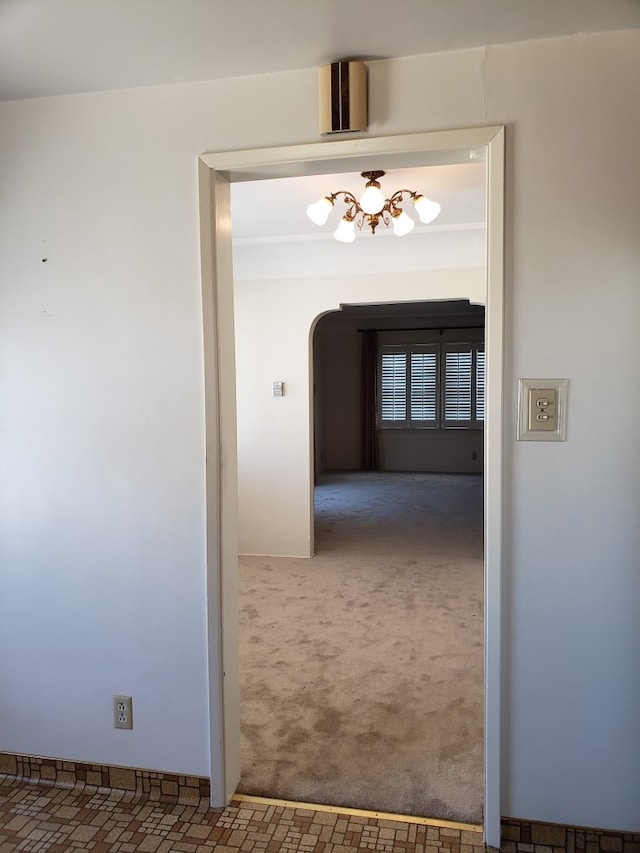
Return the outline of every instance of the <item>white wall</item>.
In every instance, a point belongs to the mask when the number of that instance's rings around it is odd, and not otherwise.
[[[293,556],[309,556],[313,553],[312,482],[312,418],[311,387],[312,331],[317,317],[342,305],[384,301],[389,299],[389,278],[386,274],[321,278],[236,281],[234,288],[236,327],[236,370],[237,374],[239,553]],[[484,302],[485,274],[482,268],[468,268],[461,270],[432,270],[422,273],[397,274],[393,281],[393,302],[452,297]],[[285,396],[273,398],[272,386],[275,379],[285,382]]]
[[[193,773],[208,772],[205,617],[203,384],[195,155],[205,151],[317,141],[315,69],[241,80],[9,103],[0,106],[0,265],[0,438],[0,749]],[[371,135],[504,123],[508,125],[505,526],[504,815],[637,831],[640,811],[640,710],[638,588],[640,461],[637,440],[640,405],[637,388],[640,257],[640,171],[635,160],[640,124],[640,31],[520,44],[371,64]],[[570,378],[568,440],[565,444],[516,443],[513,425],[517,376],[557,376]],[[114,692],[133,693],[136,727],[131,734],[111,730],[110,702]]]
[[[628,390],[638,386],[640,294],[640,171],[634,162],[640,120],[640,33],[582,38],[500,48],[487,54],[487,95],[491,120],[511,123],[507,173],[507,421],[512,441],[507,450],[507,582],[505,597],[507,625],[505,733],[506,788],[504,808],[512,816],[532,812],[551,821],[637,829],[640,825],[640,681],[637,677],[640,622],[637,617],[640,534],[637,517],[640,476],[637,430],[640,419],[640,397]],[[513,443],[516,377],[569,377],[568,439],[567,444]],[[605,406],[614,417],[593,418],[593,393],[605,388]],[[547,558],[539,559],[541,536]]]
[[[209,771],[206,625],[203,361],[196,156],[208,147],[231,147],[256,140],[250,125],[264,117],[265,141],[281,143],[288,97],[303,98],[308,76],[309,105],[299,104],[303,125],[314,126],[313,75],[276,75],[260,81],[233,81],[7,103],[0,106],[0,262],[2,266],[0,304],[0,750],[208,775]],[[134,696],[134,732],[113,731],[110,701],[116,692]],[[230,118],[239,99],[248,105],[252,119]]]

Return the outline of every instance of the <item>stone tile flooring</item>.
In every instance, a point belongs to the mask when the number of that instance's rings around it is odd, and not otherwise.
[[[196,853],[250,851],[266,851],[270,853],[348,853],[367,850],[388,853],[483,853],[481,832],[446,826],[434,826],[325,811],[256,802],[237,801],[222,811],[211,810],[203,799],[199,804],[162,803],[137,796],[132,792],[97,787],[75,790],[15,780],[0,782],[0,852],[61,853],[68,851],[91,851],[95,853]]]

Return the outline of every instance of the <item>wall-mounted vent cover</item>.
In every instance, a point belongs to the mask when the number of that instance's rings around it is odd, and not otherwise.
[[[340,61],[319,67],[319,117],[320,131],[321,135],[362,131],[366,131],[368,123],[367,108],[367,68],[364,63],[353,61]]]

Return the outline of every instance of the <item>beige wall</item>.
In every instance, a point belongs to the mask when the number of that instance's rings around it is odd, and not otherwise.
[[[209,772],[206,615],[203,368],[196,163],[199,152],[317,141],[315,68],[289,74],[9,103],[0,105],[0,365],[0,720],[0,750],[199,774]],[[638,588],[640,457],[637,451],[640,288],[640,171],[636,164],[640,122],[640,31],[515,44],[370,64],[371,136],[496,124],[507,124],[506,350],[504,494],[505,524],[503,770],[503,813],[523,818],[637,830],[640,811],[640,720]],[[514,425],[517,377],[569,377],[568,442],[561,444],[516,443]],[[136,729],[126,736],[111,729],[111,695],[133,694]]]

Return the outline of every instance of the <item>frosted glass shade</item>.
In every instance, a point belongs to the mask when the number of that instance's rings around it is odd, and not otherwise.
[[[395,236],[403,236],[409,233],[415,226],[415,222],[402,210],[399,215],[393,217],[393,228]]]
[[[439,203],[433,201],[422,195],[418,195],[414,201],[415,208],[421,222],[427,224],[433,221],[439,214],[441,210],[441,207]]]
[[[364,191],[360,199],[360,206],[365,213],[370,214],[376,214],[380,212],[384,206],[385,202],[385,197],[379,188],[374,186],[367,186]]]
[[[307,206],[307,212],[306,210],[308,216],[313,223],[317,225],[324,225],[326,222],[333,207],[333,203],[330,198],[325,197]]]
[[[355,224],[353,220],[350,221],[344,218],[343,218],[334,233],[336,240],[345,243],[352,243],[355,239]]]

